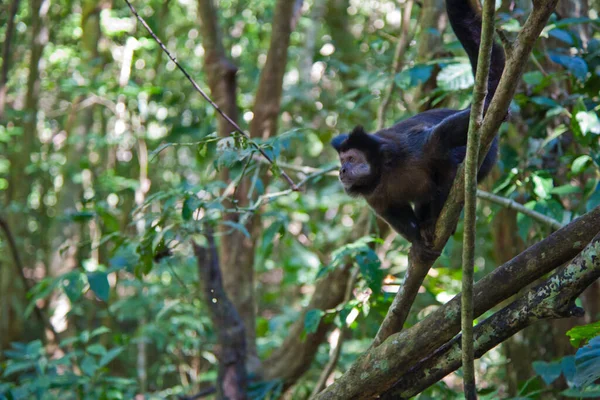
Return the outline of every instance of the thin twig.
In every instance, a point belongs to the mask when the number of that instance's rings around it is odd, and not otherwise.
[[[261,154],[271,165],[276,165],[272,158],[252,140],[251,136],[247,133],[220,108],[204,91],[196,82],[186,70],[169,51],[163,43],[139,14],[129,0],[125,0],[130,9],[135,16],[161,48],[169,58],[185,76],[192,85],[196,91],[200,93],[203,98],[234,128],[234,130],[246,138]],[[293,181],[285,172],[281,171],[282,177],[288,182],[292,189],[292,191],[297,191],[298,187]]]
[[[550,227],[554,230],[558,230],[564,226],[564,224],[548,216],[527,208],[521,204],[513,200],[499,196],[493,194],[482,190],[477,190],[477,197],[479,198],[500,205],[508,209],[516,211]]]
[[[284,196],[292,193],[295,191],[297,191],[309,181],[317,177],[325,175],[338,168],[338,167],[334,165],[327,168],[317,170],[303,179],[297,184],[297,189],[289,189],[277,192],[267,193],[258,197],[254,204],[252,206],[244,208],[239,208],[238,211],[244,211],[249,212],[254,211],[265,201],[270,201],[276,198]]]

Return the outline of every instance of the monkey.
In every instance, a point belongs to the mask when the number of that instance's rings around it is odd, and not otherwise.
[[[378,216],[384,220],[398,233],[412,243],[411,251],[413,255],[424,260],[430,259],[435,260],[440,253],[433,250],[433,239],[436,222],[448,196],[458,168],[465,156],[470,113],[470,107],[464,110],[436,109],[425,111],[372,134],[367,133],[362,126],[356,126],[350,133],[340,134],[331,140],[331,145],[338,153],[340,162],[339,179],[346,193],[353,197],[362,196]],[[481,32],[481,17],[468,0],[446,0],[447,11],[452,28],[469,58],[474,76],[476,71]],[[495,92],[504,69],[505,59],[503,48],[494,42],[492,49],[490,69],[488,79],[488,91],[484,104],[484,113]],[[496,162],[499,138],[495,137],[478,171],[478,182],[486,177]]]

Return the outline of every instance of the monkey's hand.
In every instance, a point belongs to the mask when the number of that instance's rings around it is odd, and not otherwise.
[[[440,256],[441,252],[435,250],[430,246],[422,242],[415,242],[411,247],[411,249],[409,253],[409,257],[422,263],[432,264]]]

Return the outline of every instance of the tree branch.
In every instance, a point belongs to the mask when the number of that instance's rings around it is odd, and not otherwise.
[[[401,69],[403,65],[403,57],[407,49],[412,37],[410,34],[410,19],[414,0],[407,0],[404,8],[402,12],[401,31],[395,51],[393,61],[391,77],[391,81],[386,91],[377,113],[377,130],[381,130],[383,127],[385,119],[385,115],[390,103],[393,92],[396,88],[395,77]]]
[[[2,69],[0,73],[0,120],[2,120],[4,116],[6,99],[8,76],[9,69],[10,69],[12,38],[14,31],[14,20],[19,7],[20,0],[13,0],[11,4],[7,22],[3,48],[2,53]]]
[[[250,144],[257,149],[265,159],[269,161],[272,165],[276,164],[270,156],[258,145],[252,140],[250,135],[247,133],[232,119],[212,100],[196,82],[186,70],[169,51],[163,43],[139,14],[129,0],[125,0],[131,11],[169,58],[173,62],[189,81],[197,92],[231,125],[235,131],[247,139],[248,139]],[[291,179],[285,172],[281,171],[281,175],[287,182],[291,186],[292,190],[297,190],[295,183]]]
[[[584,289],[600,277],[600,235],[596,235],[590,244],[573,260],[543,282],[525,293],[512,303],[476,326],[475,330],[476,358],[480,357],[488,351],[521,330],[538,321],[551,318],[561,318],[583,315],[582,309],[575,307],[575,301]],[[395,399],[411,397],[421,392],[450,373],[458,369],[461,364],[460,335],[440,348],[435,353],[418,363],[399,379],[394,387],[383,398]]]
[[[504,207],[508,209],[516,211],[525,215],[539,222],[552,228],[552,230],[556,230],[562,228],[564,224],[548,216],[527,208],[521,204],[513,200],[499,196],[493,194],[482,190],[477,190],[477,197],[483,200],[486,200]]]
[[[245,364],[246,358],[246,342],[244,324],[234,305],[229,299],[224,291],[217,251],[212,232],[208,231],[206,238],[208,242],[208,247],[204,248],[192,241],[195,254],[198,260],[198,269],[206,306],[209,310],[212,323],[217,333],[220,348],[219,355],[219,369],[217,381],[217,398],[241,400],[247,398],[246,392],[247,380]]]
[[[477,396],[474,361],[473,326],[473,289],[476,229],[477,181],[480,138],[485,103],[488,90],[488,78],[493,44],[495,3],[491,0],[485,0],[483,7],[481,35],[473,95],[473,102],[471,109],[465,162],[465,199],[464,228],[462,263],[462,276],[461,319],[462,341],[463,385],[466,399],[475,400]]]
[[[265,65],[262,70],[253,108],[254,115],[250,125],[250,133],[252,137],[259,137],[265,139],[276,134],[279,115],[282,92],[283,77],[286,69],[293,15],[296,1],[286,0],[277,0],[273,18],[270,44]]]
[[[393,334],[378,347],[373,347],[359,357],[344,375],[318,395],[316,399],[347,398],[361,399],[385,392],[396,383],[397,379],[426,354],[434,351],[453,338],[460,331],[460,313],[461,305],[460,294],[430,314],[424,319],[409,329]],[[572,222],[540,242],[532,246],[511,260],[499,267],[479,281],[474,287],[474,316],[477,317],[554,269],[575,257],[598,233],[600,225],[600,206]]]

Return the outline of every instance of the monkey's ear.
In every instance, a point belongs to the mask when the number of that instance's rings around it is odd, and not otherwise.
[[[348,137],[348,134],[341,134],[332,139],[331,144],[334,149],[339,153],[342,147],[342,146],[346,141]]]
[[[374,154],[378,152],[383,142],[378,136],[367,133],[362,126],[356,126],[352,131],[349,136],[347,143],[348,147],[358,149],[364,151],[370,152]]]

